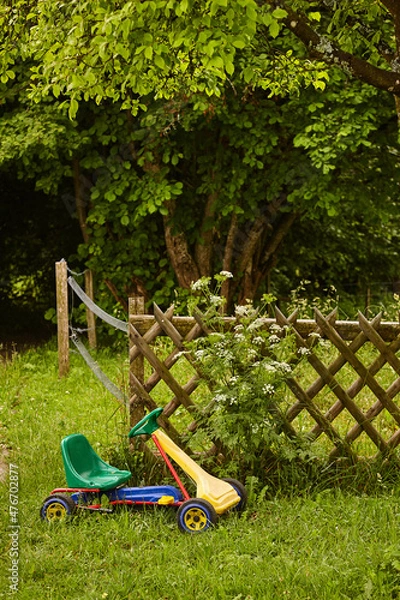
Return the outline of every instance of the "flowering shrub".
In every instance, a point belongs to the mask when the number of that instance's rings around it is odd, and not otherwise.
[[[293,442],[284,434],[285,382],[292,372],[292,362],[300,360],[290,328],[274,324],[266,328],[266,309],[272,298],[265,297],[263,305],[257,308],[250,302],[243,306],[237,306],[235,311],[237,322],[230,330],[224,329],[220,308],[223,300],[209,289],[211,278],[204,278],[191,287],[203,303],[208,300],[206,323],[212,332],[206,337],[197,339],[190,347],[213,391],[213,399],[205,411],[202,429],[206,428],[209,434],[231,460],[229,467],[230,472],[236,468],[236,475],[243,477],[250,475],[261,476],[272,456],[293,453]],[[220,273],[217,280],[218,286],[227,274]]]

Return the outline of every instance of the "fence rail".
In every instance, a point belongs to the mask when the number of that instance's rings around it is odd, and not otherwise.
[[[286,316],[277,308],[275,318],[265,318],[263,326],[267,329],[276,324],[290,327],[294,334],[298,348],[303,348],[309,365],[306,381],[303,372],[296,372],[287,380],[287,409],[285,415],[286,432],[293,436],[306,434],[313,443],[321,443],[332,460],[345,456],[355,460],[360,454],[390,456],[400,443],[400,409],[399,405],[400,377],[400,323],[383,322],[380,314],[368,321],[360,312],[357,321],[337,321],[335,312],[325,317],[316,309],[314,320],[298,319],[296,313]],[[133,425],[149,410],[156,408],[157,385],[164,385],[163,397],[167,397],[162,418],[163,425],[172,437],[183,444],[182,435],[197,428],[196,413],[203,409],[194,393],[205,377],[200,364],[187,349],[188,342],[210,333],[201,315],[194,317],[175,316],[173,306],[164,312],[156,304],[152,315],[143,314],[144,308],[143,299],[130,299],[130,312],[126,328],[129,337],[130,385],[129,406]],[[178,408],[187,412],[186,431],[179,430],[171,418]],[[333,350],[325,357],[318,351],[315,341],[318,336],[325,339]],[[157,351],[159,337],[170,339],[168,355],[161,358]],[[175,366],[180,361],[186,361],[187,369],[179,369],[179,373],[186,373],[183,381],[177,376]],[[231,328],[239,321],[234,317],[226,317],[224,323],[226,328]],[[100,315],[92,301],[89,308]],[[208,453],[215,452],[216,448],[211,445]],[[86,302],[84,294],[80,294],[81,301]],[[212,394],[212,382],[207,382],[209,386]]]

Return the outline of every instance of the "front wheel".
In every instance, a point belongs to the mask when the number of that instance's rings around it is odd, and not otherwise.
[[[208,501],[198,498],[193,498],[185,501],[179,508],[177,512],[177,521],[180,531],[187,533],[201,533],[214,526],[217,521],[217,514],[213,506]]]
[[[247,490],[241,482],[235,479],[227,478],[222,479],[231,485],[236,491],[240,498],[239,503],[231,510],[238,512],[243,512],[245,509],[247,504],[248,496]]]
[[[42,519],[48,522],[53,522],[62,521],[71,516],[76,512],[77,507],[74,501],[67,494],[59,493],[55,493],[44,500],[40,511],[40,515]]]

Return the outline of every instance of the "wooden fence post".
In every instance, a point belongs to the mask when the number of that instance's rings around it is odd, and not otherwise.
[[[97,347],[96,326],[95,314],[86,306],[86,315],[88,331],[88,341],[90,349],[94,349]],[[93,276],[93,272],[88,268],[85,272],[85,291],[88,297],[94,302],[94,293]]]
[[[133,296],[129,298],[129,323],[135,324],[135,317],[144,314],[144,296]],[[136,401],[130,406],[130,420],[133,427],[144,415],[144,400],[136,394]],[[141,383],[144,384],[144,358],[141,354],[130,363],[130,370]],[[129,350],[136,345],[130,331],[129,332]],[[131,386],[130,393],[131,397],[137,392]]]
[[[67,271],[67,264],[64,259],[56,263],[56,299],[57,321],[58,347],[59,378],[68,374],[70,366],[69,355],[69,336],[68,313],[68,294]]]

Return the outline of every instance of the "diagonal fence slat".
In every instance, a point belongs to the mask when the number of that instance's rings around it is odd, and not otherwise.
[[[154,303],[154,314],[156,319],[160,326],[173,342],[174,344],[190,364],[193,369],[197,372],[199,377],[203,379],[210,385],[212,384],[204,370],[192,354],[187,348],[186,344],[191,341],[204,334],[204,328],[198,323],[196,323],[184,338],[169,319],[167,313],[164,314],[158,306]]]
[[[130,377],[131,392],[130,405],[131,420],[132,424],[137,422],[144,416],[143,405],[146,401],[142,391],[141,395],[138,392],[138,387],[134,385],[135,380],[142,383],[144,379],[144,360],[139,348],[130,340],[129,359],[130,369],[129,367],[130,376],[134,374],[134,378]],[[149,330],[145,332],[143,337],[147,344],[152,344],[162,332],[162,330],[156,321]],[[172,305],[167,311],[168,318],[172,316],[175,308]],[[145,391],[150,391],[146,386]],[[149,408],[148,403],[147,399],[147,407]]]
[[[370,324],[360,312],[359,314],[360,326],[364,333],[373,344],[379,351],[380,355],[369,368],[370,375],[374,375],[388,361],[398,374],[400,373],[400,362],[395,354],[400,348],[400,335],[387,345],[375,329],[373,321]],[[366,417],[370,420],[374,419],[386,408],[379,398],[366,413]],[[400,376],[385,390],[387,395],[391,400],[400,392]],[[356,423],[346,435],[346,440],[352,442],[356,440],[362,432],[362,428]],[[400,439],[399,429],[387,442],[388,448],[393,449],[399,444]],[[336,454],[333,450],[330,457],[335,458]],[[359,380],[364,385],[365,381],[361,378]]]
[[[385,360],[394,370],[400,376],[400,361],[397,357],[393,352],[390,345],[386,345],[384,341],[379,334],[363,315],[359,311],[359,319],[360,327],[365,334],[368,338],[379,351]]]
[[[313,382],[305,392],[308,398],[312,399],[317,396],[320,391],[326,386],[326,383],[322,377],[320,377],[315,381]],[[297,401],[288,411],[287,415],[289,420],[293,420],[303,409],[304,407],[301,401]],[[340,355],[333,365],[328,368],[334,375],[346,362]],[[309,348],[301,334],[296,327],[296,332],[303,340],[303,346],[308,352]],[[336,309],[328,316],[328,320],[334,320],[336,316]],[[281,323],[284,317],[277,310],[277,322]],[[320,335],[320,331],[318,327],[314,334]],[[286,320],[287,323],[291,323],[292,321],[289,316]]]
[[[143,399],[144,402],[149,411],[151,411],[158,407],[157,405],[138,378],[133,374],[135,373],[130,372],[130,382],[133,388],[135,389],[138,396]],[[160,420],[163,426],[173,439],[177,440],[181,437],[178,432],[171,424],[168,419],[161,416]]]
[[[287,381],[288,386],[299,401],[301,406],[307,410],[311,416],[319,425],[330,440],[337,446],[344,449],[348,454],[350,450],[347,446],[339,434],[312,400],[302,388],[295,378],[291,377]],[[314,354],[309,354],[306,358],[320,375],[323,381],[329,385],[331,383],[331,379],[328,375],[325,367]],[[295,324],[291,324],[295,335],[298,347],[309,350],[307,343],[296,329]],[[290,321],[276,308],[277,320],[278,324],[290,326]],[[288,421],[293,420],[298,413],[298,410],[294,411],[289,409],[286,414]]]
[[[368,435],[381,452],[385,452],[388,449],[386,443],[380,434],[366,418],[364,414],[348,395],[343,388],[318,357],[311,352],[307,357],[308,361],[315,370],[326,383],[326,384],[337,397]],[[350,362],[348,348],[338,335],[335,330],[327,320],[316,310],[316,321],[322,331],[326,334],[336,347],[340,346],[344,357]],[[301,347],[309,349],[306,343],[294,327],[294,331],[298,342]],[[319,425],[323,426],[325,420],[319,415]],[[350,357],[354,357],[354,353],[350,352]],[[363,373],[365,373],[365,369],[361,363],[360,364],[363,368]],[[343,439],[341,443],[345,446]],[[329,430],[324,430],[325,434]]]
[[[320,312],[316,308],[316,320],[332,342],[347,359],[349,363],[359,375],[364,379],[366,384],[394,418],[400,426],[400,409],[392,400],[359,359],[354,354],[331,326],[325,320]]]
[[[144,333],[143,338],[147,344],[153,343],[162,333],[162,328],[156,320],[151,328]],[[141,356],[141,352],[138,346],[135,345],[130,348],[129,355],[130,362]],[[173,304],[165,313],[165,317],[169,319],[172,317],[174,310]]]
[[[153,368],[157,371],[159,375],[178,398],[180,398],[181,402],[189,411],[194,409],[195,405],[187,393],[175,379],[171,374],[169,370],[162,361],[160,361],[156,355],[132,323],[129,324],[131,336],[137,346]]]
[[[185,350],[185,357],[186,353],[184,344],[191,341],[203,333],[201,329],[196,323],[191,329],[183,338],[170,322],[173,312],[173,307],[164,313],[155,306],[156,323],[153,327],[153,332],[157,331],[158,336],[164,331],[171,337],[177,347],[167,356],[163,362],[164,365],[169,371]],[[175,382],[175,386],[171,387],[171,376],[168,385],[175,395],[165,408],[164,413],[169,417],[179,407],[182,402],[182,395],[176,392],[179,388],[179,384]],[[143,385],[146,392],[150,392],[161,380],[165,379],[159,369],[153,364],[154,372],[149,377]],[[198,375],[191,379],[189,383],[182,387],[183,391],[189,396],[197,387],[200,380]],[[151,343],[152,339],[148,339],[147,332],[143,337],[147,343]],[[137,346],[134,354],[131,350],[131,355],[136,356],[140,351]],[[172,329],[166,325],[171,324]],[[174,330],[173,337],[170,335]]]
[[[338,401],[331,406],[325,414],[326,418],[331,421],[338,417],[345,407],[339,399]],[[350,343],[349,347],[352,352],[355,353],[363,347],[368,340],[367,336],[361,331],[354,340]],[[347,388],[346,392],[350,398],[354,398],[361,390],[365,384],[364,379],[360,377]],[[340,354],[335,361],[328,366],[328,369],[333,375],[339,371],[347,362],[345,358]],[[380,355],[372,364],[369,368],[372,375],[376,374],[385,364],[385,360]],[[312,433],[317,436],[321,433],[318,424],[312,429]],[[380,321],[381,315],[377,315],[370,324],[378,324]]]

